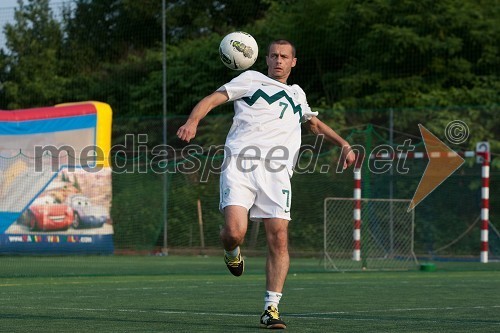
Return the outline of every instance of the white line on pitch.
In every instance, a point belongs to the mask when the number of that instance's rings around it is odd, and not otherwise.
[[[309,313],[290,313],[285,315],[292,318],[305,319],[330,320],[344,320],[367,321],[380,321],[380,318],[349,318],[321,317],[326,315],[345,314],[378,313],[425,311],[434,311],[439,310],[443,311],[456,310],[469,310],[473,309],[482,310],[490,308],[500,308],[500,305],[495,305],[491,306],[454,307],[445,307],[441,308],[437,307],[419,308],[407,308],[380,310],[341,311],[335,312]],[[95,312],[111,312],[142,313],[176,314],[184,315],[185,314],[205,316],[203,315],[214,316],[227,316],[227,313],[203,312],[164,310],[153,310],[123,309],[91,308],[50,307],[44,307],[48,310],[82,311]],[[22,307],[16,306],[0,305],[0,308],[29,309],[40,309],[37,307]],[[454,322],[449,320],[430,320],[422,319],[422,321],[431,322]],[[236,317],[249,317],[249,314],[235,313],[230,314]],[[473,324],[477,323],[484,324],[484,322],[478,322],[470,321],[469,324]],[[500,325],[500,322],[492,322],[488,324]]]
[[[460,307],[437,307],[415,308],[398,308],[390,309],[368,310],[342,311],[310,313],[306,314],[311,316],[322,315],[348,314],[361,313],[374,313],[397,312],[406,312],[429,311],[435,311],[442,310],[440,311],[457,310],[480,309],[496,308],[500,308],[500,305],[495,305],[491,306],[482,306]],[[294,314],[287,314],[290,316],[294,316]],[[300,315],[305,315],[303,314],[297,314]]]

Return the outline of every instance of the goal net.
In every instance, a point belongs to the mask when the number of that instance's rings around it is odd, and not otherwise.
[[[354,212],[356,200],[351,198],[326,198],[324,202],[324,269],[342,271],[371,269],[380,270],[402,270],[415,268],[417,261],[414,251],[414,211],[407,212],[410,200],[388,199],[360,199],[360,216],[356,217],[356,213]],[[359,230],[354,221],[357,217],[361,220]]]

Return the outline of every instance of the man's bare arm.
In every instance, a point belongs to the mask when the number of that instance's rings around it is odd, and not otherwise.
[[[182,140],[188,142],[195,137],[198,125],[201,119],[203,119],[211,110],[220,105],[228,101],[229,97],[226,91],[217,91],[201,99],[193,109],[188,119],[184,125],[179,128],[177,132],[177,136]]]
[[[355,155],[350,146],[350,144],[339,135],[330,127],[324,123],[316,117],[312,117],[306,124],[313,133],[317,135],[323,135],[329,141],[333,143],[342,148],[342,154],[341,159],[344,163],[344,169],[348,167],[354,163],[355,159]]]

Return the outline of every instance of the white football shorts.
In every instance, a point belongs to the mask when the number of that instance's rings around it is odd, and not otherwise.
[[[220,178],[220,211],[223,213],[225,206],[234,205],[245,207],[250,212],[250,220],[254,221],[261,222],[263,218],[279,218],[287,220],[291,220],[290,216],[291,198],[291,186],[289,174],[285,166],[268,160],[252,158],[234,155],[226,158]]]

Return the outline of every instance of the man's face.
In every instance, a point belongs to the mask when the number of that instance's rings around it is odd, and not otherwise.
[[[286,81],[291,72],[291,70],[296,64],[296,59],[293,55],[292,46],[288,44],[280,45],[282,44],[272,44],[269,49],[269,53],[266,57],[266,61],[268,68],[268,76],[283,83],[286,83]]]

